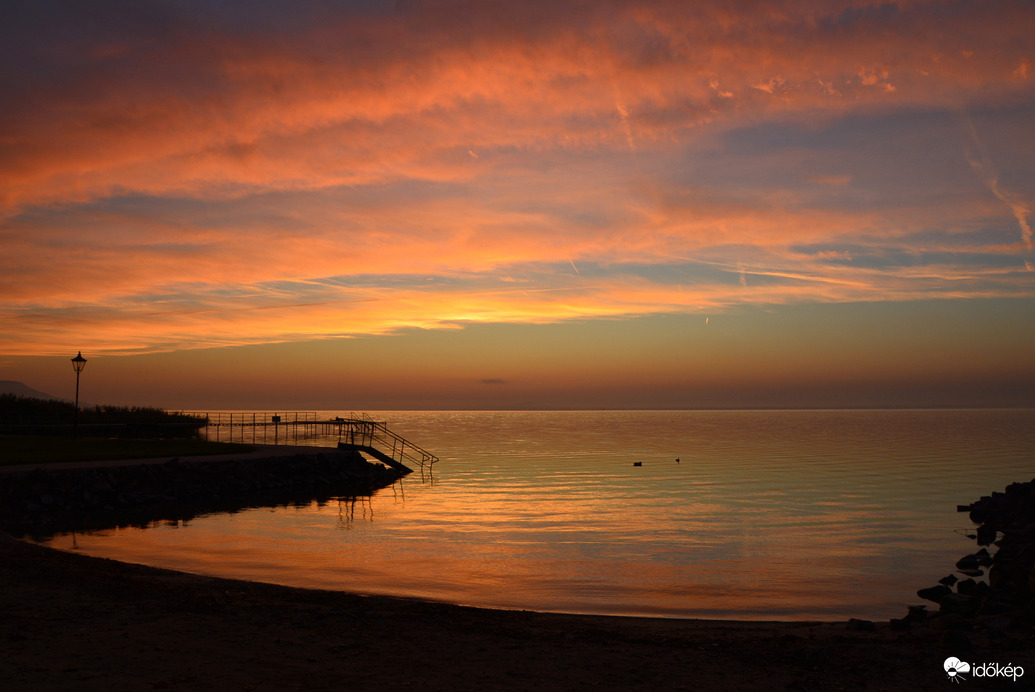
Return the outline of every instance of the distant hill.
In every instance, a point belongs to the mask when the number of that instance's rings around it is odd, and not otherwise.
[[[33,389],[21,382],[5,380],[0,380],[0,395],[5,394],[12,394],[16,396],[50,400],[66,401],[65,399]]]

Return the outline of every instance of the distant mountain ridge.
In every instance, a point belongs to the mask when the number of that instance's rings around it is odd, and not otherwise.
[[[0,380],[0,395],[5,394],[12,394],[16,396],[50,400],[67,401],[66,399],[42,392],[31,388],[23,383],[18,381]]]

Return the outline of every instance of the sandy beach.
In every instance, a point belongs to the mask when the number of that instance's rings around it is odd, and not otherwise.
[[[0,662],[0,688],[7,690],[335,690],[356,686],[368,689],[481,690],[582,689],[727,690],[943,690],[948,683],[941,664],[948,655],[958,655],[956,630],[930,622],[905,632],[894,632],[883,622],[873,631],[850,630],[845,623],[773,623],[603,617],[476,609],[436,603],[301,589],[191,575],[49,549],[0,535]]]

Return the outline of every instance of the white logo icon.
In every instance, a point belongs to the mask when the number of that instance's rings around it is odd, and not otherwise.
[[[955,657],[949,657],[944,662],[943,666],[950,680],[957,682],[962,679],[966,679],[961,675],[970,672],[971,668],[970,664]]]

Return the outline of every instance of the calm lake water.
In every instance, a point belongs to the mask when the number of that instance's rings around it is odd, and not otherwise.
[[[1035,475],[1035,410],[863,411],[370,412],[375,419],[441,457],[430,483],[415,474],[369,498],[298,507],[259,508],[144,529],[128,528],[52,539],[48,544],[94,555],[205,574],[319,588],[418,597],[479,606],[583,613],[741,619],[822,620],[901,617],[919,589],[952,572],[957,559],[976,548],[963,534],[973,525],[955,507]]]

